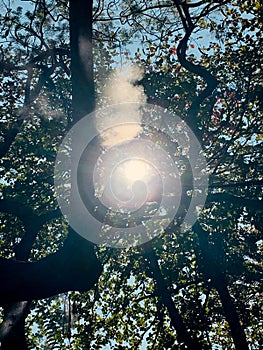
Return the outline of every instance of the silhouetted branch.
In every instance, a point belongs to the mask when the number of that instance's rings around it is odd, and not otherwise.
[[[23,261],[28,261],[29,255],[38,233],[45,223],[61,216],[61,213],[59,209],[53,210],[41,215],[37,215],[30,207],[17,201],[13,199],[2,199],[0,202],[0,212],[7,213],[17,217],[22,221],[25,227],[25,232],[20,242],[16,245],[14,249],[16,254],[16,259]]]
[[[218,193],[214,194],[209,194],[207,197],[207,202],[216,202],[220,203],[225,202],[229,202],[238,207],[246,207],[251,208],[255,210],[263,210],[263,200],[251,199],[246,198],[237,196],[227,193]]]
[[[229,184],[225,183],[225,185],[223,182],[222,184],[218,183],[219,184],[213,183],[209,184],[209,188],[217,188],[238,187],[245,187],[250,186],[248,187],[255,186],[262,186],[263,184],[263,180],[254,180],[250,181],[239,182],[227,183]]]
[[[1,277],[0,298],[0,302],[3,303],[18,301],[40,299],[45,298],[72,290],[77,291],[86,291],[93,287],[94,283],[96,283],[102,271],[101,266],[94,252],[94,245],[83,238],[72,232],[66,240],[63,247],[57,252],[35,262],[24,262],[8,259],[0,258],[0,273]]]
[[[143,255],[147,258],[151,270],[153,274],[153,276],[156,286],[156,294],[160,297],[161,301],[168,311],[172,324],[176,331],[178,335],[178,340],[187,346],[187,348],[192,349],[201,350],[208,349],[208,347],[201,344],[195,336],[190,334],[187,328],[181,315],[175,305],[173,301],[171,293],[167,287],[166,283],[163,276],[159,266],[158,259],[150,241],[142,246],[143,251]]]
[[[31,59],[28,63],[20,65],[18,63],[18,65],[8,61],[0,61],[0,72],[5,72],[7,73],[11,71],[21,71],[30,69],[35,68],[40,68],[39,63],[43,63],[42,62],[50,57],[55,57],[56,55],[63,56],[68,56],[69,54],[69,50],[60,48],[50,48],[46,50],[45,50]]]
[[[185,2],[173,0],[177,9],[185,30],[185,34],[183,38],[179,43],[177,49],[177,53],[180,64],[186,69],[191,72],[203,78],[207,85],[205,89],[195,98],[188,110],[185,120],[197,136],[199,140],[201,140],[201,136],[196,117],[200,109],[202,103],[213,91],[216,87],[218,83],[217,79],[206,69],[202,65],[194,64],[186,58],[187,43],[195,27],[195,25],[192,20],[189,11],[189,5]]]
[[[204,230],[201,226],[199,222],[196,222],[192,229],[197,233],[199,242],[199,249],[200,257],[197,253],[197,259],[199,267],[207,279],[211,279],[211,283],[218,293],[222,304],[226,319],[230,327],[236,350],[249,350],[244,330],[241,324],[234,301],[229,292],[227,284],[227,280],[225,270],[221,260],[224,259],[224,251],[220,251],[208,242],[208,238],[209,232]]]
[[[23,301],[21,302],[13,303],[10,305],[5,306],[5,315],[2,322],[0,326],[0,336],[1,348],[2,350],[9,349],[16,349],[19,343],[19,350],[28,350],[26,340],[24,328],[25,324],[25,319],[29,311],[30,303],[31,302]]]

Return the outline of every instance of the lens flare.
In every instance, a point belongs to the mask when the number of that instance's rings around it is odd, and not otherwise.
[[[134,160],[129,160],[123,163],[125,164],[121,165],[119,171],[123,177],[127,179],[127,181],[132,182],[133,182],[137,180],[141,180],[146,179],[150,177],[150,168],[148,164],[144,160],[136,159],[132,159]]]
[[[102,110],[98,110],[79,121],[69,132],[63,141],[57,156],[54,177],[57,199],[63,214],[73,229],[87,239],[97,244],[115,247],[127,247],[142,244],[163,233],[170,224],[180,225],[181,230],[189,229],[195,222],[205,201],[208,181],[206,173],[206,165],[201,148],[195,136],[191,130],[180,118],[157,106],[146,104],[127,103],[111,106]]]

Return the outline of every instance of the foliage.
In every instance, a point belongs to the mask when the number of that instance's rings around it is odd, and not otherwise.
[[[87,293],[72,292],[33,302],[25,324],[29,349],[186,349],[178,334],[181,321],[190,336],[201,344],[201,348],[220,349],[259,349],[262,345],[262,230],[262,63],[262,6],[259,1],[227,1],[183,2],[188,8],[195,27],[187,43],[186,57],[189,62],[203,67],[219,80],[217,87],[200,105],[198,113],[190,120],[195,126],[209,166],[210,186],[206,204],[197,224],[188,233],[181,233],[178,227],[172,227],[162,236],[154,240],[149,247],[138,247],[127,250],[97,248],[96,252],[103,265],[103,272],[97,285]],[[37,1],[14,10],[2,4],[0,20],[1,33],[0,90],[1,163],[0,200],[8,199],[27,207],[38,217],[57,210],[53,185],[53,167],[57,149],[72,120],[71,105],[68,5],[65,1]],[[97,101],[103,105],[102,89],[113,70],[122,65],[135,63],[144,69],[144,77],[137,83],[143,86],[149,102],[158,104],[169,109],[187,120],[189,108],[209,83],[199,75],[183,66],[176,48],[184,36],[183,18],[175,5],[181,1],[124,1],[100,2],[94,4],[94,66]],[[1,256],[7,258],[14,257],[17,245],[31,227],[21,212],[3,209],[0,202],[0,236]],[[30,261],[37,260],[56,251],[63,243],[68,230],[60,214],[56,214],[37,230],[30,254]],[[234,321],[238,323],[240,333],[245,332],[246,344],[238,348],[233,330]],[[182,318],[174,322],[177,311]],[[168,307],[173,304],[174,314]]]

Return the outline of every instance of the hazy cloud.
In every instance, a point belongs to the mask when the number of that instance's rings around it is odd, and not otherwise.
[[[113,73],[103,91],[104,98],[108,101],[109,105],[113,105],[125,103],[132,103],[128,105],[120,107],[121,112],[114,115],[110,115],[108,116],[102,113],[98,113],[97,122],[97,127],[99,131],[109,127],[111,127],[108,131],[104,132],[102,136],[104,146],[112,146],[124,141],[136,137],[141,130],[140,121],[141,123],[141,118],[139,110],[140,104],[144,104],[146,101],[146,96],[142,87],[134,84],[143,77],[143,70],[135,65],[123,69],[117,70]],[[130,124],[135,122],[137,124]],[[122,125],[115,125],[122,123]]]

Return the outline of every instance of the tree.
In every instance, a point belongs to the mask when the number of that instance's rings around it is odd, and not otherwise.
[[[258,1],[240,3],[233,1],[196,2],[190,1],[152,2],[120,1],[105,3],[83,3],[79,1],[65,2],[35,1],[28,9],[3,7],[1,22],[3,39],[0,68],[3,78],[1,84],[1,188],[1,277],[0,300],[3,307],[3,320],[0,330],[2,349],[22,348],[101,348],[109,343],[112,348],[138,348],[146,341],[148,348],[175,349],[212,349],[212,344],[224,348],[249,349],[260,347],[260,300],[262,271],[260,265],[262,249],[262,186],[260,149],[262,137],[261,69],[260,60],[262,48],[262,8]],[[206,205],[194,226],[186,233],[180,232],[180,224],[169,226],[164,234],[141,246],[125,250],[96,247],[68,228],[57,206],[52,179],[56,152],[63,137],[71,126],[95,108],[95,101],[103,101],[102,91],[110,73],[119,62],[117,48],[125,59],[144,68],[144,77],[135,84],[143,87],[149,102],[162,105],[181,116],[195,133],[203,147],[210,170],[210,182]],[[124,47],[131,41],[136,46],[136,38],[144,38],[144,44],[134,54]],[[185,200],[190,189],[185,172],[184,186]],[[212,34],[209,43],[202,43],[202,35]],[[92,31],[94,47],[92,51]]]
[[[21,348],[27,348],[23,337],[24,319],[27,313],[29,302],[21,302],[19,301],[43,298],[73,289],[86,290],[93,286],[101,271],[100,265],[89,242],[83,240],[71,230],[62,247],[57,252],[35,262],[26,262],[30,256],[30,251],[38,233],[42,226],[51,219],[58,217],[58,210],[42,214],[37,214],[25,203],[17,203],[4,197],[1,202],[3,212],[18,216],[25,226],[25,234],[16,249],[15,256],[19,262],[2,258],[1,263],[1,274],[4,282],[1,292],[1,298],[5,311],[1,332],[2,348],[13,348],[20,340],[16,338],[21,336]],[[93,109],[94,91],[92,75],[90,76],[92,69],[92,56],[88,57],[90,64],[90,71],[87,72],[87,66],[83,67],[82,59],[79,44],[78,46],[79,37],[83,36],[86,40],[91,41],[91,18],[83,17],[83,6],[79,3],[70,4],[71,52],[72,90],[72,121],[77,120]],[[3,63],[3,71],[21,70],[28,72],[24,93],[24,103],[20,114],[3,135],[6,151],[14,139],[19,133],[24,123],[35,99],[38,98],[43,85],[48,82],[53,84],[50,77],[58,65],[63,69],[68,70],[63,60],[64,52],[53,48],[43,52],[48,63],[50,57],[54,60],[49,68],[43,64],[42,53],[31,60],[23,67],[17,67]],[[40,42],[40,49],[43,44],[43,31],[39,34],[35,32],[34,25],[41,31],[44,25],[45,17],[45,4],[37,3],[33,14],[27,13],[30,23],[28,32],[36,34]],[[11,20],[11,26],[9,26],[10,18],[6,16],[5,20],[10,31],[12,25],[18,20],[18,16],[22,9],[18,8],[16,15]],[[40,59],[40,66],[41,72],[34,88],[34,69],[38,68],[37,64]],[[87,104],[85,99],[79,92],[75,94],[76,82],[83,92],[91,97]],[[85,13],[92,14],[92,3],[88,3]],[[29,39],[27,34],[21,40],[27,42]],[[14,99],[11,104],[11,109],[16,108]],[[15,31],[24,27],[18,23]],[[35,14],[39,20],[33,24]],[[12,89],[6,92],[11,97]],[[10,324],[10,318],[16,320]],[[89,264],[86,264],[88,255]],[[27,49],[31,46],[28,42]],[[34,50],[29,56],[33,56]]]

